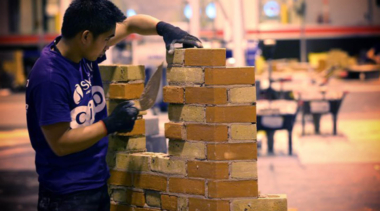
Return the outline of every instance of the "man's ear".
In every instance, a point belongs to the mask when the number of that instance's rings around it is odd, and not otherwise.
[[[93,37],[92,33],[88,30],[84,30],[86,31],[83,31],[81,35],[81,39],[82,43],[86,45],[87,44],[91,43],[93,38]]]

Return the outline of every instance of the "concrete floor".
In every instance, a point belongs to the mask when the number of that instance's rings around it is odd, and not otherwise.
[[[287,156],[287,131],[279,131],[275,133],[274,155],[266,154],[266,140],[262,131],[258,135],[262,142],[262,146],[259,150],[258,166],[259,182],[259,189],[262,194],[287,194],[289,210],[308,211],[342,210],[346,211],[355,210],[372,211],[380,209],[380,80],[363,82],[357,81],[332,81],[332,83],[341,88],[350,91],[343,103],[338,118],[338,136],[332,136],[332,120],[330,115],[323,116],[321,120],[321,135],[314,135],[311,120],[306,124],[306,136],[301,136],[301,129],[300,118],[298,118],[293,131],[293,156]],[[0,97],[0,204],[1,210],[36,210],[38,184],[34,166],[34,152],[29,143],[25,120],[24,94],[15,94]],[[167,114],[160,114],[160,129],[167,118]]]

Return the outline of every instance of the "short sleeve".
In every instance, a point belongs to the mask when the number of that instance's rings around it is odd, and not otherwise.
[[[68,94],[69,90],[64,87],[63,85],[56,83],[52,81],[45,81],[34,88],[33,93],[33,102],[34,100],[37,115],[40,126],[49,125],[61,122],[70,122],[71,120],[70,114],[69,99],[70,99]]]

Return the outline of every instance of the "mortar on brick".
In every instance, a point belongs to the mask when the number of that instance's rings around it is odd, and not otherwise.
[[[150,171],[149,165],[151,156],[140,153],[129,154],[125,153],[117,153],[116,158],[116,168],[121,169],[123,169],[129,171]]]
[[[157,172],[168,174],[174,174],[186,176],[186,165],[185,161],[181,160],[177,160],[169,159],[171,158],[167,155],[163,155],[165,156],[153,156],[151,159],[151,170]]]

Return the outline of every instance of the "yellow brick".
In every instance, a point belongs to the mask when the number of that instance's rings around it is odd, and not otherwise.
[[[145,200],[147,204],[151,207],[161,207],[161,196],[159,192],[155,191],[146,190],[145,193],[146,200],[145,198]]]
[[[134,152],[142,152],[146,151],[146,137],[135,137],[123,136],[113,135],[109,135],[109,150],[119,151]]]
[[[267,198],[249,199],[243,199],[233,200],[232,203],[232,210],[235,211],[287,211],[287,196],[284,194],[271,194],[266,197]]]
[[[231,165],[231,176],[232,178],[241,179],[257,179],[258,175],[257,174],[257,162],[255,161],[253,162],[233,162]]]
[[[102,81],[108,82],[113,81],[124,82],[134,80],[144,80],[145,78],[145,67],[141,65],[99,65],[100,73],[101,73]]]
[[[116,152],[112,150],[108,150],[107,153],[106,158],[106,162],[108,166],[110,169],[115,167],[116,163]]]
[[[111,198],[113,201],[120,202],[126,202],[126,190],[122,189],[113,189],[112,191]]]
[[[167,174],[173,174],[186,175],[186,166],[184,161],[182,160],[178,160],[170,159],[170,157],[166,155],[159,155],[157,156],[153,156],[151,162],[151,170],[154,171]]]
[[[234,124],[232,125],[231,126],[230,135],[231,139],[236,140],[256,140],[257,133],[256,124],[244,125]]]
[[[183,197],[178,197],[178,211],[188,211],[188,199]]]
[[[204,122],[205,118],[205,108],[200,106],[181,105],[175,104],[169,104],[169,107],[168,112],[170,121],[177,122],[181,121],[194,122]]]
[[[176,49],[173,54],[171,54],[167,53],[166,56],[166,60],[168,64],[183,65],[184,57],[184,55],[185,49]]]
[[[170,140],[169,143],[169,155],[177,156],[185,158],[196,159],[205,159],[206,157],[205,151],[206,147],[205,143],[201,142],[190,142],[175,140]]]
[[[149,166],[149,162],[150,156],[143,153],[128,154],[126,153],[118,153],[116,156],[116,168],[125,170],[130,171],[150,171]]]
[[[202,69],[200,68],[177,67],[173,67],[168,69],[168,73],[167,77],[169,83],[192,83],[199,84],[204,83],[204,74]]]
[[[237,88],[233,88],[229,90],[229,101],[232,103],[252,103],[256,101],[256,89],[253,85],[252,87],[245,87]]]

